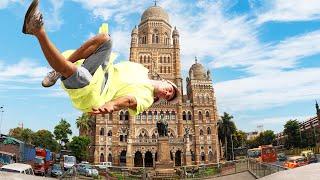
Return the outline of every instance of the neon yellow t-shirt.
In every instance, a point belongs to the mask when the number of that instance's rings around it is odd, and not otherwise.
[[[90,84],[82,88],[76,89],[66,89],[62,83],[63,89],[67,92],[71,100],[74,107],[84,112],[91,112],[92,108],[96,108],[100,107],[105,103],[121,97],[127,96],[131,96],[135,98],[137,102],[137,106],[136,109],[129,109],[129,113],[132,115],[136,115],[140,113],[149,108],[152,104],[154,99],[153,96],[154,88],[151,84],[148,77],[148,69],[140,64],[127,61],[114,65],[113,66],[113,62],[115,58],[115,54],[112,54],[108,64],[106,70],[104,71],[101,66],[97,70],[94,74]],[[101,93],[101,88],[103,81],[105,71],[107,71],[108,73],[108,78],[107,83],[103,91]],[[70,50],[62,53],[66,58],[70,56],[74,51]],[[79,67],[83,62],[83,60],[80,60],[75,63]]]

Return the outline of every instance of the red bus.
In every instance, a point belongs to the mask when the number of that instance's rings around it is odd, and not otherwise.
[[[275,148],[271,145],[261,145],[263,146],[259,146],[259,148],[255,148],[251,149],[248,150],[248,157],[250,158],[254,158],[260,162],[263,162],[272,163],[277,161],[277,156]]]

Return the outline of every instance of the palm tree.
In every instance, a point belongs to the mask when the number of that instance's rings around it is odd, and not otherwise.
[[[233,116],[229,115],[228,113],[224,112],[224,114],[218,122],[218,136],[221,142],[225,141],[223,142],[225,143],[221,143],[225,146],[225,156],[226,160],[228,156],[228,150],[227,152],[228,144],[228,137],[232,137],[230,136],[235,133],[236,129],[236,127],[234,123],[231,119],[233,119]]]
[[[92,122],[91,124],[92,119],[91,121],[91,116],[89,114],[85,113],[84,112],[81,116],[76,119],[76,125],[78,129],[79,127],[79,135],[81,136],[85,135],[89,135],[89,131],[91,128]]]

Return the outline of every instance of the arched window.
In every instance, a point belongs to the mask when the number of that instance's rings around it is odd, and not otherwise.
[[[147,115],[145,111],[142,113],[142,120],[146,120],[146,115]]]
[[[156,39],[155,41],[156,38],[154,37],[157,35],[153,34],[152,35],[152,43],[155,43]]]
[[[203,116],[201,111],[198,112],[199,120],[199,121],[203,121]]]
[[[162,63],[162,57],[160,57],[160,63]]]
[[[136,116],[136,120],[140,121],[141,119],[141,114],[139,114]]]
[[[175,120],[176,119],[176,115],[175,111],[172,111],[171,114],[171,120]]]
[[[188,111],[188,120],[192,120],[192,115],[190,111]]]
[[[143,63],[142,58],[142,56],[140,56],[140,63]]]
[[[151,61],[151,57],[149,55],[148,57],[148,63],[152,62]]]
[[[171,67],[168,67],[168,72],[171,73]]]
[[[100,162],[105,162],[105,158],[103,153],[101,153],[100,156]]]
[[[200,129],[200,136],[203,136],[203,131],[204,130]]]
[[[206,111],[206,120],[210,120],[210,116],[209,111]]]
[[[190,150],[191,154],[191,160],[194,161],[195,161],[195,153],[194,152]]]
[[[183,111],[183,120],[187,120],[186,117],[186,113],[187,112]]]
[[[112,132],[113,131],[109,130],[107,136],[110,137],[112,136]]]
[[[124,120],[128,121],[129,119],[129,112],[127,110],[124,115],[124,117],[125,115]]]
[[[165,56],[164,59],[164,63],[167,63],[166,58]]]
[[[108,158],[108,162],[112,162],[112,156],[109,152]]]
[[[211,133],[211,128],[209,126],[207,129],[207,134],[210,135]]]
[[[166,111],[165,118],[168,122],[170,119],[170,112],[168,111]]]
[[[146,56],[144,56],[144,58],[143,62],[146,63]]]
[[[203,151],[201,154],[201,161],[205,161],[205,153]]]
[[[151,121],[152,121],[152,111],[149,111],[148,114],[148,120]]]
[[[120,121],[124,120],[124,114],[121,110],[119,115],[120,117]]]
[[[156,110],[154,113],[154,119],[157,120],[158,120],[158,115]]]
[[[100,130],[100,135],[105,135],[105,130],[106,129],[102,128]]]
[[[172,63],[170,61],[170,57],[168,57],[168,63]]]

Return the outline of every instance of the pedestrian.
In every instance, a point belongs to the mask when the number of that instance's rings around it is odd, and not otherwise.
[[[55,84],[58,79],[62,81],[61,85],[68,94],[75,108],[93,114],[101,114],[110,113],[124,108],[128,108],[131,115],[137,115],[150,107],[155,100],[163,99],[170,101],[175,100],[178,95],[179,91],[176,85],[172,82],[164,79],[156,80],[149,79],[148,74],[148,69],[137,63],[126,61],[114,65],[115,54],[111,52],[112,46],[112,41],[108,33],[107,25],[103,25],[100,29],[100,33],[88,40],[77,49],[66,51],[62,54],[51,41],[45,31],[43,18],[38,6],[40,0],[33,0],[25,16],[23,28],[23,33],[35,36],[38,40],[46,60],[53,69],[44,79],[41,84],[45,87],[49,87]]]

